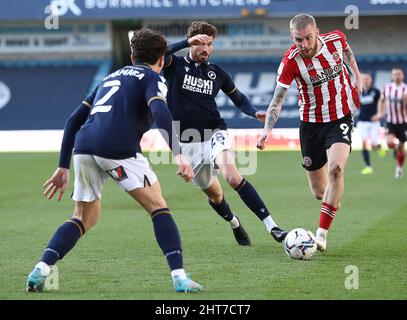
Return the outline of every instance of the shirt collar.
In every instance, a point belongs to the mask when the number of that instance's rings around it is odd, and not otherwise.
[[[137,63],[132,66],[142,67],[150,69],[152,68],[148,65],[144,63]]]

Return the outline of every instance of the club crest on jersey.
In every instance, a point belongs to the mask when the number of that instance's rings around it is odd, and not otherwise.
[[[315,68],[313,64],[309,64],[308,66],[307,64],[307,69],[308,71],[316,69]]]
[[[335,60],[338,64],[340,60],[340,56],[338,52],[336,51],[332,53],[332,56],[334,60]]]
[[[119,167],[109,170],[106,171],[114,180],[119,182],[126,179],[128,177],[123,167],[124,166],[119,166]]]
[[[209,71],[208,73],[208,77],[213,80],[216,79],[216,73],[213,71]]]

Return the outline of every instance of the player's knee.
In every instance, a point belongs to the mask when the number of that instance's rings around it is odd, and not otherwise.
[[[322,200],[324,195],[324,192],[322,192],[319,190],[312,190],[314,197],[318,200]]]
[[[328,172],[330,178],[335,181],[338,180],[342,177],[343,173],[343,167],[341,164],[337,163],[332,163],[334,164],[330,165]]]
[[[86,232],[92,228],[98,221],[98,216],[87,216],[81,215],[77,213],[74,213],[73,218],[80,220]]]
[[[226,182],[233,188],[235,188],[239,186],[242,181],[242,176],[236,174],[232,174],[230,175],[226,175],[225,178]]]
[[[394,149],[396,148],[396,144],[395,144],[394,140],[387,140],[387,145],[389,149]]]
[[[208,198],[210,201],[216,204],[220,204],[221,203],[223,198],[223,194],[221,193],[217,194],[209,195]]]

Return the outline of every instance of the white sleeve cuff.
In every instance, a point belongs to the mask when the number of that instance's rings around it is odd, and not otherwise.
[[[278,85],[284,88],[288,89],[290,86],[290,85],[285,84],[279,81],[277,81],[277,85]]]

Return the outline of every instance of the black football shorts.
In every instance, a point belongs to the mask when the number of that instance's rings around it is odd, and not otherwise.
[[[387,135],[390,134],[394,135],[399,141],[403,142],[407,141],[407,123],[399,124],[397,124],[387,123],[386,128],[386,133]]]
[[[352,115],[348,115],[333,122],[321,123],[313,123],[301,121],[300,128],[300,142],[303,161],[302,166],[308,171],[314,171],[323,167],[327,162],[327,158],[326,151],[335,143],[345,143],[351,146],[352,143],[351,136],[353,129],[353,120]]]

